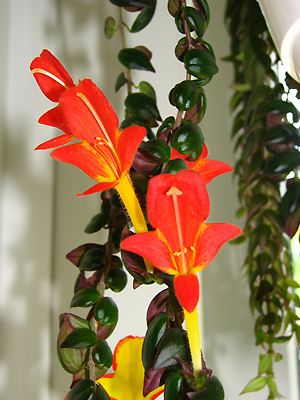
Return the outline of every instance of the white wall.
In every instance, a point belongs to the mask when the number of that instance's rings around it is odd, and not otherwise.
[[[52,105],[41,94],[29,72],[30,61],[44,48],[48,48],[60,56],[75,78],[90,76],[106,92],[117,109],[122,113],[122,99],[113,93],[114,80],[121,70],[115,59],[119,48],[118,40],[107,41],[102,33],[104,18],[116,10],[108,1],[90,0],[2,0],[0,4],[1,50],[2,61],[0,79],[1,91],[5,94],[1,100],[1,134],[0,142],[2,173],[0,177],[2,183],[0,203],[1,236],[0,251],[1,340],[0,347],[0,397],[9,399],[40,400],[60,400],[66,394],[69,377],[58,364],[55,347],[59,313],[67,311],[77,270],[65,260],[65,254],[74,247],[91,239],[83,230],[90,217],[96,213],[99,206],[99,195],[77,199],[74,194],[88,187],[90,180],[71,166],[54,164],[45,153],[34,152],[33,147],[54,134],[52,129],[36,125],[36,119]],[[236,400],[241,389],[256,372],[257,360],[253,334],[253,323],[248,307],[247,287],[241,267],[243,256],[243,248],[228,246],[202,275],[202,309],[204,329],[205,353],[209,366],[213,367],[225,386],[227,399]],[[153,62],[158,74],[139,73],[138,77],[150,80],[157,89],[159,107],[164,117],[176,111],[168,102],[169,89],[177,82],[184,79],[183,67],[174,56],[173,49],[178,37],[173,21],[164,8],[166,1],[158,1],[158,10],[152,24],[139,34],[130,36],[130,43],[147,45],[153,52]],[[208,87],[208,111],[202,126],[210,149],[211,156],[232,163],[228,102],[232,77],[231,66],[219,61],[220,72]],[[130,283],[125,292],[114,296],[120,307],[121,320],[110,342],[113,346],[120,337],[130,334],[143,335],[145,329],[144,312],[150,300],[161,288],[156,286],[140,288],[133,292]],[[233,222],[237,203],[231,175],[218,178],[210,186],[212,209],[211,220]],[[228,54],[228,41],[222,21],[224,0],[211,1],[212,21],[208,35],[219,58]],[[287,374],[287,363],[282,363],[278,373],[281,390],[289,400],[297,400],[290,388],[290,378]],[[262,394],[244,396],[250,399],[262,399]],[[92,239],[102,241],[101,234],[95,234]]]

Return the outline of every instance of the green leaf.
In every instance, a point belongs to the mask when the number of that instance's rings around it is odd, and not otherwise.
[[[94,309],[94,316],[95,318],[98,322],[99,323],[103,325],[111,325],[115,326],[117,324],[118,320],[118,308],[115,302],[112,298],[108,297],[102,297],[96,305]]]
[[[175,123],[175,118],[172,116],[170,116],[165,119],[164,120],[159,127],[157,131],[157,136],[159,136],[165,132],[171,130],[173,127]]]
[[[117,78],[115,85],[115,92],[118,92],[121,87],[125,85],[128,81],[126,77],[125,76],[124,72],[122,72],[122,74],[121,72]]]
[[[139,91],[144,94],[150,97],[156,102],[156,95],[155,91],[153,87],[149,82],[145,81],[141,81],[138,86]]]
[[[172,135],[171,140],[172,147],[174,148],[182,154],[189,154],[192,160],[196,160],[201,154],[204,143],[204,138],[201,130],[198,125],[194,124],[190,121],[183,121],[180,127],[175,130]]]
[[[112,359],[113,357],[112,352],[108,344],[105,340],[99,340],[97,344],[94,347],[92,353],[92,357],[94,362],[97,367],[102,369],[103,368],[107,369],[111,367],[112,363]]]
[[[144,340],[142,350],[142,359],[143,365],[146,370],[150,368],[154,360],[155,352],[156,352],[156,348],[160,340],[166,331],[168,323],[168,313],[159,313],[151,322],[147,330]]]
[[[142,93],[134,93],[128,95],[125,100],[125,105],[128,111],[134,115],[141,118],[148,120],[148,119],[161,120],[161,117],[155,101],[150,97]]]
[[[66,338],[60,346],[62,348],[72,348],[77,349],[90,347],[96,344],[97,342],[97,338],[95,332],[89,329],[85,328],[75,328]]]
[[[267,378],[265,377],[259,376],[255,378],[251,379],[240,394],[243,394],[258,391],[263,389],[267,384]]]
[[[211,378],[208,378],[206,383],[204,387],[199,391],[192,393],[191,394],[190,399],[195,400],[224,400],[225,392],[224,394],[224,389],[220,381],[216,376],[212,376]]]
[[[70,400],[91,400],[93,396],[95,385],[93,381],[91,380],[80,380],[74,385],[69,394],[69,396]]]
[[[265,174],[271,174],[269,175],[276,174],[287,173],[294,170],[295,169],[300,166],[300,152],[296,150],[291,152],[281,153],[275,154],[273,157],[268,160],[265,166],[264,171]]]
[[[268,374],[272,372],[272,364],[273,358],[272,354],[265,354],[259,356],[259,360],[258,375],[263,375],[261,374],[266,373]]]
[[[292,103],[276,99],[278,100],[273,100],[262,105],[260,109],[260,112],[264,114],[270,112],[275,112],[280,113],[284,115],[291,113],[293,116],[293,122],[295,123],[299,121],[300,114],[296,107],[292,104]]]
[[[91,271],[100,269],[105,267],[106,261],[106,250],[104,245],[103,247],[93,248],[90,249],[86,251],[80,259],[79,266],[80,271]]]
[[[207,21],[207,25],[209,24],[210,20],[210,10],[209,6],[207,2],[207,0],[192,0],[194,5],[197,10],[202,11],[205,16]]]
[[[174,88],[170,91],[169,96],[169,100],[171,104],[181,111],[185,111],[190,109],[195,106],[199,97],[199,89],[198,84],[194,81],[187,80],[177,84],[176,84]]]
[[[187,169],[187,165],[184,160],[178,158],[170,161],[166,164],[165,171],[165,173],[168,173],[175,174],[181,170]]]
[[[100,296],[99,292],[94,288],[84,288],[79,290],[74,294],[74,295],[71,302],[70,307],[89,307],[96,303],[99,300]]]
[[[145,53],[135,48],[127,48],[121,50],[118,55],[119,60],[125,67],[129,69],[144,70],[148,71],[155,72],[155,71],[151,63]]]
[[[104,28],[105,36],[109,39],[111,39],[114,35],[117,30],[117,24],[114,18],[110,16],[106,18]]]
[[[188,73],[196,77],[201,80],[209,79],[218,72],[218,68],[214,57],[208,50],[204,49],[192,49],[187,51],[184,57],[184,61],[185,67]]]
[[[85,233],[91,234],[97,232],[102,228],[108,223],[108,216],[102,213],[99,213],[92,217],[92,218],[88,224],[85,229]]]
[[[152,155],[158,160],[164,163],[168,162],[170,160],[171,152],[170,147],[166,143],[159,139],[155,139],[145,142],[143,142],[140,147]]]
[[[204,34],[207,27],[207,21],[204,14],[198,11],[195,8],[187,6],[183,8],[183,13],[191,31],[195,31],[198,37],[201,38]]]
[[[294,126],[290,124],[285,124],[287,125],[279,125],[274,127],[267,131],[265,135],[263,137],[264,141],[268,144],[287,144],[292,143],[298,145],[300,145],[300,136],[299,129],[295,128]]]
[[[186,332],[181,329],[177,328],[171,328],[166,331],[164,335],[159,342],[154,363],[152,369],[166,368],[171,367],[176,365],[177,363],[176,357],[188,362],[191,360],[187,337]]]
[[[125,271],[119,268],[115,268],[110,270],[108,274],[105,278],[105,283],[112,291],[117,292],[121,292],[126,286],[128,280],[127,275]]]
[[[103,387],[99,384],[97,384],[95,392],[93,398],[93,400],[110,400],[110,398],[108,394]]]
[[[151,5],[148,5],[150,6],[144,8],[139,14],[133,23],[131,28],[130,31],[134,33],[138,32],[145,28],[151,21],[155,12],[156,4],[156,0],[152,0]]]
[[[58,357],[61,364],[64,369],[69,373],[74,374],[81,370],[86,360],[87,349],[64,349],[60,348],[61,344],[70,333],[76,328],[89,328],[89,323],[88,321],[70,313],[60,315],[60,327],[59,334],[57,340],[57,347]]]
[[[183,379],[183,377],[180,373],[179,371],[171,371],[167,376],[165,382],[164,396],[164,400],[182,400]]]

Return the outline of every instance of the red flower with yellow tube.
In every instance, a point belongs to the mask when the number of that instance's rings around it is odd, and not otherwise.
[[[175,175],[167,174],[162,174],[151,179],[148,187],[147,198],[147,212],[149,221],[155,229],[154,231],[133,235],[125,239],[120,245],[123,250],[133,252],[143,257],[160,270],[167,274],[174,275],[174,285],[175,293],[184,310],[188,329],[191,351],[195,370],[201,369],[200,339],[195,328],[198,324],[197,306],[199,299],[199,282],[196,273],[206,268],[224,243],[241,234],[241,229],[234,225],[223,223],[206,223],[210,210],[210,203],[205,183],[198,172],[183,170]]]

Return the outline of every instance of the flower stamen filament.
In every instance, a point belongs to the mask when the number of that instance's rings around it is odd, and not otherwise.
[[[31,71],[33,75],[38,73],[47,76],[52,79],[54,80],[65,88],[67,89],[68,88],[67,86],[62,80],[51,73],[43,69],[39,68],[36,68]]]

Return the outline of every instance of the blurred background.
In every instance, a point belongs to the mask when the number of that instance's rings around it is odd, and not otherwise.
[[[91,77],[107,95],[122,119],[122,105],[124,93],[114,94],[114,81],[122,69],[116,58],[120,47],[119,38],[108,41],[104,36],[103,30],[105,17],[115,14],[116,8],[107,0],[0,0],[0,91],[0,223],[0,398],[12,400],[62,400],[68,390],[71,378],[59,365],[56,353],[56,341],[59,313],[68,311],[76,274],[75,267],[66,260],[65,254],[80,244],[106,240],[98,233],[90,235],[84,233],[85,226],[98,209],[100,201],[99,195],[81,198],[74,195],[90,186],[89,178],[71,166],[55,164],[45,152],[33,152],[34,146],[53,136],[53,129],[36,124],[39,116],[52,106],[39,90],[29,71],[30,61],[46,48],[53,52],[70,71],[75,81],[85,77]],[[248,306],[248,291],[242,268],[244,249],[240,246],[227,245],[202,276],[201,309],[205,355],[209,367],[214,369],[224,385],[227,400],[236,400],[246,383],[256,375],[258,354],[254,345],[253,322]],[[210,0],[212,19],[206,38],[213,44],[217,57],[220,71],[207,87],[208,109],[202,126],[212,159],[218,159],[233,164],[229,109],[230,87],[232,76],[231,66],[220,60],[229,53],[229,42],[223,21],[225,0]],[[148,79],[157,91],[158,105],[163,118],[177,111],[168,103],[168,94],[171,87],[184,78],[184,71],[174,54],[174,47],[178,40],[178,32],[166,9],[166,1],[160,0],[152,23],[142,32],[128,36],[129,46],[143,44],[152,50],[156,74],[139,73],[138,78]],[[121,337],[131,334],[143,336],[146,328],[145,311],[150,300],[162,288],[154,285],[133,290],[130,278],[127,288],[121,294],[111,294],[118,304],[121,317],[118,325],[109,342],[113,347]],[[226,175],[218,178],[209,185],[212,207],[211,221],[223,221],[242,224],[235,220],[235,211],[238,207],[235,184],[232,176]],[[278,383],[282,394],[289,400],[299,400],[295,344],[284,347],[285,361],[281,362],[277,372]],[[245,400],[262,400],[264,392],[243,396]]]

